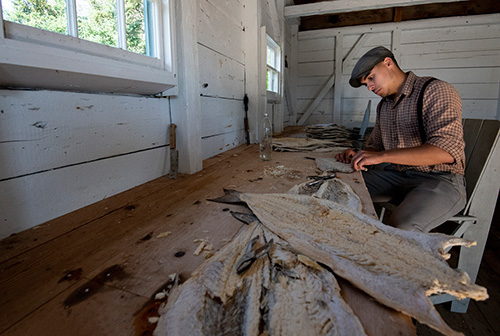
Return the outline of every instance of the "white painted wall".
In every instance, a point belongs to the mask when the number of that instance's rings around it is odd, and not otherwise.
[[[243,21],[244,11],[244,6],[241,1],[207,0],[199,0],[197,24],[197,39],[199,80],[198,84],[201,108],[201,133],[202,159],[208,158],[245,143],[244,120],[245,114],[243,100],[245,92],[245,34]]]
[[[355,89],[349,86],[348,81],[351,72],[357,60],[369,49],[381,45],[393,50],[400,65],[404,71],[414,71],[417,75],[424,76],[430,75],[449,82],[456,87],[462,97],[464,118],[477,118],[500,119],[500,14],[446,18],[416,21],[303,32],[299,33],[298,50],[298,77],[296,82],[297,104],[300,117],[335,70],[336,39],[340,36],[342,43],[339,51],[343,58],[349,53],[363,34],[368,34],[368,38],[351,60],[343,64],[341,75],[341,85],[337,88],[340,100],[338,107],[335,110],[334,89],[331,89],[305,123],[308,124],[333,122],[335,115],[348,127],[359,127],[368,101],[372,101],[371,123],[374,123],[376,106],[380,98],[364,88]]]
[[[167,99],[46,91],[22,91],[0,90],[0,238],[31,227],[146,182],[169,172],[168,139],[169,110]]]
[[[11,234],[29,228],[169,173],[169,147],[168,128],[171,121],[177,124],[177,142],[180,172],[194,173],[202,169],[204,159],[245,143],[243,98],[246,91],[250,98],[249,120],[251,141],[256,142],[259,122],[265,110],[265,90],[260,83],[260,30],[263,8],[275,7],[274,1],[236,0],[200,0],[196,1],[175,1],[175,15],[178,86],[170,100],[166,98],[62,92],[58,91],[0,90],[0,239]],[[276,34],[280,27],[269,18],[265,18]]]

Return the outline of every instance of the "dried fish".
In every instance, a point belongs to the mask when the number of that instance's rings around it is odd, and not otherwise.
[[[348,207],[359,212],[362,210],[362,204],[358,195],[354,192],[350,186],[340,180],[340,179],[335,178],[330,180],[326,181],[319,185],[313,186],[308,185],[308,183],[302,183],[291,188],[287,193],[293,194],[308,195],[332,201]]]
[[[428,234],[401,230],[387,226],[377,220],[328,200],[302,195],[280,194],[241,194],[240,199],[247,203],[259,220],[272,232],[289,243],[291,247],[312,259],[327,265],[338,275],[346,279],[384,304],[415,318],[446,335],[456,335],[460,334],[449,327],[438,314],[428,296],[438,293],[448,293],[460,299],[469,297],[478,300],[485,300],[488,296],[485,288],[471,283],[466,273],[451,269],[444,260],[450,257],[444,251],[445,247],[458,245],[471,246],[474,242],[438,234]]]
[[[334,158],[333,157],[331,158],[315,158],[316,164],[318,168],[322,171],[327,172],[332,172],[330,171],[337,172],[350,173],[354,172],[354,170],[351,166],[350,164],[343,163],[338,161]]]
[[[330,140],[324,140],[308,138],[297,138],[284,137],[280,138],[273,138],[273,149],[276,151],[285,151],[304,152],[308,151],[315,152],[329,152],[333,150],[339,150],[339,147],[344,148],[351,147],[351,143],[343,141],[339,142],[334,141]]]
[[[220,335],[222,331],[226,335],[365,335],[362,325],[341,296],[339,287],[333,275],[313,261],[296,255],[285,242],[258,223],[253,223],[244,229],[235,239],[202,265],[190,278],[171,295],[167,304],[160,312],[161,316],[154,335]],[[268,250],[263,256],[256,259],[244,273],[238,276],[236,264],[246,252],[249,245],[268,245]]]

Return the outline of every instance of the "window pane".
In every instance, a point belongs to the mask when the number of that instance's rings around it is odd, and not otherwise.
[[[278,87],[279,73],[273,70],[268,68],[267,71],[266,81],[267,85],[267,91],[278,92]]]
[[[267,64],[273,67],[275,67],[275,51],[269,46],[267,46]]]
[[[78,32],[79,38],[111,46],[118,46],[116,11],[116,0],[76,0],[77,8]]]
[[[67,30],[66,15],[66,5],[65,0],[2,0],[2,7],[4,19],[14,22],[34,27],[59,33],[66,34]]]
[[[125,16],[126,28],[127,46],[127,50],[138,53],[142,54],[146,54],[146,43],[145,26],[144,21],[145,17],[144,0],[125,0]]]

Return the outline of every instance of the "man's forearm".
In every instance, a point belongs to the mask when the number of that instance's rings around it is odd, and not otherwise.
[[[405,165],[422,166],[432,165],[446,163],[454,163],[454,158],[449,153],[442,149],[429,144],[424,144],[417,147],[409,148],[393,149],[385,151],[374,151],[366,150],[358,152],[351,160],[352,167],[356,170],[363,170],[367,166],[383,163],[389,163]]]
[[[454,159],[448,152],[438,147],[428,144],[424,144],[420,146],[411,148],[394,149],[381,152],[383,160],[382,162],[386,162],[403,165],[424,166],[448,163],[453,163]]]

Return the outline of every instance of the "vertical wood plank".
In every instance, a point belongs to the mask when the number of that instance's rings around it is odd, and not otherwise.
[[[290,90],[289,99],[289,105],[291,106],[292,114],[291,125],[297,125],[297,78],[298,74],[297,70],[298,64],[298,31],[299,25],[294,22],[291,26],[291,52],[289,62],[290,69],[288,78],[284,85]]]
[[[343,34],[339,32],[336,34],[335,41],[335,70],[334,75],[335,81],[333,85],[334,95],[334,107],[332,112],[333,114],[332,122],[339,125],[343,124],[342,104],[343,88],[342,80],[343,68]]]
[[[201,131],[201,118],[200,95],[198,87],[199,79],[199,72],[197,38],[197,21],[198,1],[175,1],[175,7],[178,38],[177,40],[178,62],[179,95],[172,102],[175,113],[172,113],[173,122],[178,125],[178,135],[177,139],[179,154],[179,172],[192,174],[202,169],[201,139],[200,135]]]
[[[258,141],[257,133],[259,122],[258,116],[265,110],[265,102],[261,93],[262,91],[259,79],[261,75],[260,68],[260,26],[261,22],[260,9],[260,1],[250,0],[243,0],[244,8],[244,13],[243,20],[245,31],[244,45],[245,55],[245,91],[249,98],[249,107],[248,114],[250,133],[250,140],[252,144]]]

